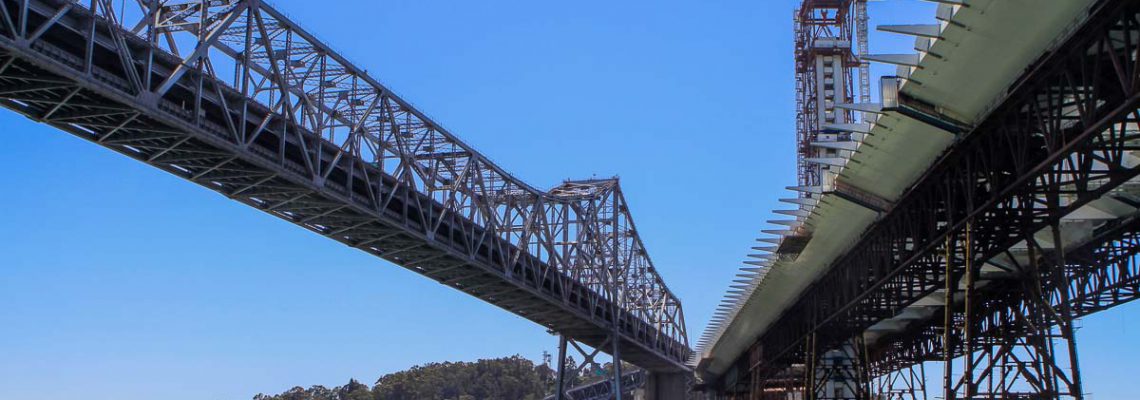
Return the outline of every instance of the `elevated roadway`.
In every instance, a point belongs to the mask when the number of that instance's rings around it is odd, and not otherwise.
[[[959,350],[939,351],[948,340],[944,315],[954,315],[950,326],[959,325],[967,286],[982,300],[1001,298],[1000,292],[1025,296],[1016,283],[1033,270],[1042,254],[1065,259],[1076,254],[1119,254],[1111,263],[1088,256],[1079,264],[1118,271],[1114,279],[1097,272],[1077,281],[1087,291],[1059,290],[1045,295],[1075,294],[1102,309],[1131,299],[1130,222],[1136,209],[1134,138],[1132,68],[1123,65],[1136,60],[1129,2],[1097,1],[1036,2],[980,0],[939,4],[935,24],[884,26],[879,29],[914,36],[916,53],[866,56],[868,60],[898,65],[897,76],[882,78],[880,103],[839,105],[869,115],[866,125],[831,127],[852,133],[858,143],[834,160],[819,160],[842,168],[833,185],[791,189],[817,195],[788,200],[798,207],[780,213],[797,217],[792,228],[761,240],[772,244],[747,267],[740,285],[730,292],[720,321],[711,326],[702,339],[696,362],[706,384],[718,391],[747,393],[758,379],[774,380],[798,362],[802,382],[805,345],[819,341],[822,351],[834,350],[856,337],[878,357],[894,352],[915,356],[893,367],[964,354]],[[1081,312],[1075,299],[1057,299],[1051,304],[1071,315],[1049,321],[1066,329]],[[1058,336],[1071,343],[1073,336],[1062,331]],[[1124,82],[1124,87],[1107,85],[1106,80]],[[897,347],[900,342],[917,343],[913,348]],[[1114,56],[1122,67],[1112,70]],[[916,356],[914,348],[928,350]]]

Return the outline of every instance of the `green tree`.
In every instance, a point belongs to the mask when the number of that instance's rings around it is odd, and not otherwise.
[[[478,400],[539,400],[552,391],[554,383],[554,371],[546,364],[536,364],[520,356],[516,355],[511,357],[478,360],[474,362],[454,362],[432,363],[413,367],[407,370],[381,376],[371,388],[355,380],[350,380],[347,384],[331,389],[320,386],[313,386],[307,389],[296,387],[278,395],[270,396],[262,394],[255,396],[254,400]]]

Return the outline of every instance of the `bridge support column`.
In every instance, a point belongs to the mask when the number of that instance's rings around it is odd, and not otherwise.
[[[575,395],[573,393],[583,388],[574,386],[583,382],[577,382],[583,371],[605,372],[607,377],[601,386],[596,385],[592,390],[604,387],[605,392],[611,394],[611,399],[620,400],[630,392],[622,387],[626,384],[622,378],[629,379],[623,374],[620,362],[620,351],[616,338],[609,338],[596,348],[585,347],[572,338],[559,334],[559,348],[555,379],[555,393],[551,398],[555,400],[573,400],[582,393]],[[613,361],[608,371],[596,358],[608,345],[613,352]],[[571,348],[577,352],[582,358],[581,363],[571,365],[573,358],[566,353]],[[592,350],[587,352],[587,348]]]
[[[839,349],[824,353],[817,363],[814,375],[815,379],[815,390],[814,399],[825,400],[850,400],[867,399],[866,384],[862,370],[862,364],[855,346],[848,344]]]
[[[612,354],[613,358],[611,376],[614,398],[617,400],[622,400],[624,391],[622,387],[622,379],[623,375],[621,366],[620,345],[620,340],[617,332],[617,328],[615,327],[613,340],[611,340],[612,344]]]
[[[872,398],[880,400],[927,400],[925,363],[919,362],[903,368],[890,371],[872,380],[873,387],[871,391]]]
[[[556,373],[555,400],[565,400],[565,384],[566,380],[565,376],[565,372],[567,361],[566,357],[567,343],[565,336],[559,335],[559,346]]]
[[[972,223],[967,223],[964,231],[948,237],[946,247],[946,277],[943,338],[937,345],[943,360],[943,391],[945,399],[1004,398],[1067,399],[1083,399],[1070,298],[1072,289],[1060,227],[1054,223],[1049,229],[1035,231],[1026,227],[1022,248],[1006,251],[1007,263],[1018,272],[1017,279],[1000,282],[989,281],[987,297],[978,296],[976,284],[981,272],[981,263],[974,258],[976,244],[973,240]]]
[[[837,349],[826,351],[820,356],[816,347],[816,334],[812,333],[806,338],[803,399],[808,400],[861,400],[870,398],[870,379],[864,352],[865,348],[862,336],[858,336],[848,341]]]
[[[650,373],[646,386],[640,393],[635,392],[634,400],[686,400],[689,389],[688,384],[689,384],[688,375],[684,373]]]

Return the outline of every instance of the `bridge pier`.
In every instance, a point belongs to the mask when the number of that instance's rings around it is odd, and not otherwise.
[[[648,377],[645,387],[639,390],[634,393],[634,400],[685,400],[687,397],[689,383],[687,374],[683,373],[651,373]]]
[[[863,367],[855,345],[847,344],[839,349],[826,352],[817,360],[812,377],[811,391],[809,399],[822,400],[851,400],[868,398],[867,387]]]
[[[603,345],[588,351],[572,338],[559,334],[559,347],[556,374],[555,393],[552,397],[553,400],[572,400],[582,396],[593,398],[599,395],[608,396],[612,399],[621,400],[627,391],[623,389],[623,381],[626,377],[621,368],[619,341],[616,335],[606,340]],[[605,346],[612,346],[613,361],[606,380],[590,385],[575,388],[569,387],[568,382],[573,381],[584,369],[591,367],[597,370],[604,370],[603,366],[596,358]],[[568,364],[571,359],[567,353],[570,348],[583,357],[582,362],[568,369]],[[573,395],[574,391],[587,392]]]
[[[601,348],[593,348],[589,352],[572,338],[559,334],[558,358],[556,362],[555,391],[546,400],[679,400],[687,399],[691,384],[692,374],[683,372],[668,373],[652,372],[642,369],[624,371],[618,366],[620,358],[614,357],[614,364],[607,373],[607,379],[586,384],[574,386],[575,379],[587,368],[604,369],[596,358],[601,352]],[[583,357],[580,364],[570,364],[570,353],[576,353]],[[612,346],[612,340],[608,340],[601,347]],[[620,354],[616,346],[612,349],[615,354]]]

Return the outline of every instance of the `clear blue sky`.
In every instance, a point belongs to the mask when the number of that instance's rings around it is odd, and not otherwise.
[[[519,354],[537,360],[557,342],[536,325],[388,263],[333,242],[97,146],[5,112],[0,114],[5,144],[0,147],[0,210],[0,399],[247,399],[257,392],[279,392],[295,385],[339,385],[354,377],[370,383],[381,374],[432,361],[463,360]],[[698,337],[737,267],[794,177],[791,12],[796,1],[546,1],[277,0],[276,6],[510,171],[541,188],[568,178],[620,175],[641,234],[662,274],[685,304],[691,338]],[[1084,321],[1082,348],[1088,388],[1098,399],[1125,396],[1125,360],[1140,358],[1140,344],[1115,345],[1137,329],[1130,305]],[[872,4],[873,24],[931,22],[931,4],[900,0]],[[907,51],[910,40],[876,34],[871,45],[874,52]]]

